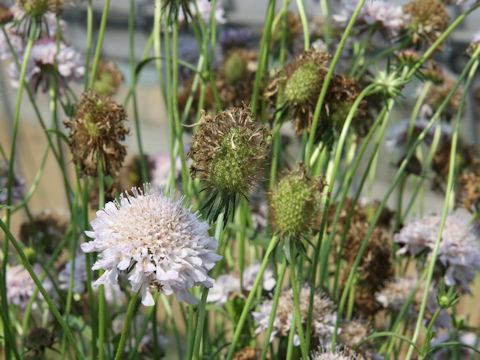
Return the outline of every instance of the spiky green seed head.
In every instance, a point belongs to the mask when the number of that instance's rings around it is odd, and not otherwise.
[[[50,8],[50,0],[20,0],[19,3],[20,7],[29,15],[35,17],[40,17],[44,15]]]
[[[323,77],[321,67],[313,61],[311,61],[302,65],[295,70],[286,82],[284,94],[285,98],[290,102],[302,105],[307,103],[318,97],[318,95],[322,85],[322,79]]]
[[[244,75],[245,71],[245,62],[241,55],[237,52],[233,52],[226,61],[224,65],[224,69],[225,75],[230,82],[234,83],[242,79]]]
[[[294,237],[298,237],[310,230],[319,210],[320,198],[324,186],[324,182],[322,178],[311,178],[307,175],[304,166],[299,169],[285,176],[281,179],[273,191],[270,196],[270,207],[275,228],[280,233]]]
[[[204,114],[200,123],[200,127],[193,137],[191,149],[189,156],[195,161],[191,168],[192,176],[198,176],[207,183],[209,187],[230,194],[239,193],[247,195],[254,183],[259,180],[260,175],[265,163],[270,142],[270,132],[264,127],[257,127],[253,120],[253,116],[249,109],[233,108],[226,111],[220,112],[214,117]]]

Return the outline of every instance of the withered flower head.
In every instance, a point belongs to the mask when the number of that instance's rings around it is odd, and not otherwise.
[[[102,59],[99,62],[96,75],[96,79],[94,87],[95,92],[100,95],[107,96],[111,96],[116,94],[121,84],[123,83],[124,79],[123,75],[117,67],[115,63],[111,60]]]
[[[52,254],[57,246],[59,245],[65,234],[68,226],[68,223],[66,219],[57,214],[44,211],[33,216],[33,221],[26,221],[20,225],[20,240],[27,246],[31,246],[39,253]]]
[[[298,169],[287,173],[282,177],[270,194],[269,199],[269,209],[273,226],[279,233],[293,237],[298,237],[312,229],[312,227],[320,209],[320,197],[326,184],[323,177],[312,178],[307,174],[305,165],[300,165]]]
[[[3,25],[9,22],[13,19],[14,15],[13,13],[7,6],[0,4],[0,25]]]
[[[70,129],[69,138],[69,142],[75,164],[79,165],[82,173],[88,176],[97,176],[98,161],[101,161],[102,168],[104,173],[114,178],[118,173],[126,154],[126,146],[121,143],[130,130],[123,124],[126,119],[126,114],[122,106],[116,103],[108,97],[106,98],[97,94],[92,90],[82,93],[82,98],[76,105],[76,109],[75,116],[73,120],[64,121],[65,126]]]
[[[413,45],[420,46],[424,40],[429,45],[436,41],[447,27],[449,22],[449,16],[444,6],[441,2],[434,0],[415,0],[404,5],[403,8],[404,13],[410,15],[408,22],[408,25],[412,38]]]
[[[54,344],[54,334],[46,328],[35,328],[30,331],[27,335],[25,339],[25,347],[29,350],[34,352],[37,354],[42,354],[46,348],[51,348]]]
[[[220,204],[227,207],[227,216],[229,207],[233,212],[236,194],[240,194],[246,197],[256,182],[260,180],[261,172],[264,167],[270,143],[269,141],[270,133],[266,127],[255,124],[251,111],[247,108],[233,108],[218,113],[214,116],[208,115],[204,112],[199,123],[199,129],[192,138],[191,149],[188,155],[194,162],[190,169],[192,177],[197,177],[204,181],[206,185],[211,191],[211,195],[206,201],[204,208],[209,208],[209,216],[211,220],[216,218],[222,210]],[[216,209],[211,209],[214,203]]]
[[[252,347],[247,346],[233,355],[233,360],[256,360],[259,358],[259,354],[258,350]]]
[[[291,48],[295,40],[303,33],[302,28],[301,20],[300,15],[288,10],[286,16],[286,39],[285,39],[287,46]],[[283,24],[283,16],[282,20],[276,23],[276,26],[272,30],[272,35],[271,39],[273,44],[278,44],[282,40]]]
[[[457,198],[462,204],[465,209],[470,212],[474,213],[478,210],[480,203],[480,175],[476,172],[472,171],[468,171],[461,175],[458,181],[459,185],[457,192]]]
[[[260,173],[264,166],[269,146],[268,138],[270,134],[266,127],[256,125],[253,119],[253,115],[248,108],[234,108],[218,113],[214,117],[204,113],[200,121],[198,130],[192,140],[191,149],[188,155],[195,161],[191,168],[192,177],[198,177],[206,182],[209,187],[230,193],[239,193],[247,195],[256,181],[260,180]]]
[[[357,270],[355,301],[355,309],[359,312],[366,316],[370,316],[378,310],[378,306],[375,301],[373,294],[381,288],[385,282],[393,276],[394,272],[391,247],[393,240],[387,227],[376,225],[368,241],[361,260]],[[339,219],[335,229],[335,241],[340,245],[342,237],[346,231],[342,252],[340,255],[347,263],[346,270],[341,282],[345,282],[348,275],[370,226],[369,213],[366,208],[359,204],[353,205],[353,200],[348,199],[344,204],[339,214]],[[330,207],[328,224],[332,224],[338,206]],[[353,207],[353,211],[348,229],[346,229],[348,216]],[[334,231],[329,227],[328,232]]]
[[[435,112],[438,109],[454,87],[456,83],[453,79],[449,77],[443,76],[442,81],[437,84],[433,84],[430,88],[426,97],[426,104],[430,105]],[[442,113],[443,116],[445,116],[445,120],[449,121],[455,116],[456,116],[459,110],[462,94],[462,90],[459,86],[448,102],[446,107]]]
[[[340,326],[342,330],[339,334],[338,341],[347,348],[351,349],[355,348],[363,342],[366,338],[372,334],[373,330],[371,324],[367,320],[359,319],[354,319],[350,320],[344,320]],[[371,346],[373,345],[370,340],[369,342],[363,344],[359,349],[360,354],[364,355],[364,358],[369,359],[373,358],[372,353]]]
[[[44,15],[50,11],[58,14],[62,13],[64,0],[18,0],[16,5],[28,15],[34,17],[40,17]]]

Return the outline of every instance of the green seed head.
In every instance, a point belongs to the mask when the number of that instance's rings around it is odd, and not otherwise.
[[[27,247],[25,248],[24,249],[24,253],[28,260],[30,264],[32,264],[36,263],[37,259],[37,254],[35,250],[31,247]]]
[[[36,17],[40,17],[42,16],[49,10],[50,6],[49,0],[20,0],[19,3],[21,7],[25,12],[31,16]]]
[[[319,209],[319,197],[324,186],[324,182],[321,178],[313,179],[307,176],[303,166],[300,169],[283,177],[271,194],[270,199],[270,206],[273,216],[274,225],[280,233],[296,237],[308,231],[311,227]]]
[[[220,112],[214,117],[204,114],[202,118],[199,130],[194,135],[189,156],[195,161],[190,170],[193,177],[198,176],[208,184],[210,188],[229,194],[241,193],[247,195],[254,182],[259,180],[260,174],[264,166],[269,145],[269,131],[264,127],[257,127],[253,120],[253,116],[249,109],[233,108],[226,111]]]
[[[230,82],[234,83],[238,81],[241,80],[244,75],[245,71],[245,64],[244,60],[241,55],[237,52],[233,52],[226,61],[224,65],[224,69],[225,75]]]
[[[302,65],[295,70],[286,82],[284,94],[285,98],[290,102],[303,105],[311,101],[317,97],[322,85],[322,72],[320,66],[314,62],[310,61]]]
[[[99,137],[100,133],[99,127],[98,126],[95,122],[93,115],[91,113],[87,113],[84,118],[84,124],[86,132],[87,132],[90,137],[95,139]]]

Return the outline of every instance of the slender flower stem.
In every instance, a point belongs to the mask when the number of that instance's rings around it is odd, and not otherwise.
[[[454,190],[455,165],[457,144],[459,134],[459,126],[462,115],[462,111],[468,91],[479,64],[480,47],[477,47],[471,59],[476,59],[469,72],[462,97],[460,102],[458,111],[452,134],[449,165],[449,169],[443,210],[436,241],[432,254],[429,259],[428,270],[423,299],[420,308],[417,321],[412,339],[415,344],[419,337],[430,289],[441,240],[446,219],[448,213],[451,196]],[[410,346],[405,360],[410,360],[413,354],[414,347]]]
[[[274,235],[271,239],[262,261],[260,269],[257,275],[251,290],[246,301],[243,309],[239,319],[236,325],[234,336],[227,355],[227,360],[231,360],[235,351],[235,347],[240,337],[244,323],[248,314],[250,310],[256,293],[263,276],[263,274],[268,264],[269,258],[271,254],[277,245],[278,241],[278,236]]]
[[[291,258],[290,265],[290,278],[291,284],[294,300],[294,309],[296,322],[298,330],[298,334],[300,341],[300,346],[303,360],[308,360],[308,353],[306,345],[305,340],[302,324],[302,320],[300,308],[299,291],[299,282],[296,275],[296,265],[295,246],[294,242],[290,239],[290,254]],[[305,331],[309,332],[308,327]]]
[[[30,29],[29,35],[20,71],[19,82],[17,93],[16,104],[13,125],[13,131],[11,141],[11,148],[9,162],[9,166],[7,182],[7,199],[6,203],[7,207],[6,212],[6,226],[9,230],[12,209],[10,207],[12,200],[13,172],[15,161],[16,140],[17,138],[23,88],[25,83],[26,70],[29,62],[30,54],[37,32],[37,22],[34,20]],[[4,241],[3,252],[3,259],[1,275],[1,289],[2,307],[6,309],[5,314],[2,318],[5,321],[3,325],[5,330],[11,333],[11,323],[9,317],[6,289],[6,274],[8,259],[8,241]],[[11,344],[7,343],[5,345],[5,355],[7,359],[10,359]]]
[[[122,357],[129,328],[130,327],[132,318],[139,295],[142,290],[141,289],[133,295],[130,300],[129,303],[123,328],[121,334],[115,357],[114,360],[120,360]]]
[[[80,351],[74,338],[70,328],[66,323],[62,316],[57,309],[55,304],[43,286],[41,282],[35,273],[27,258],[22,249],[21,245],[15,238],[8,228],[5,222],[0,218],[0,227],[4,232],[10,241],[17,252],[21,261],[21,262],[30,275],[43,297],[53,315],[57,320],[65,333],[72,347],[74,352],[77,359],[85,359],[85,357]]]
[[[209,290],[208,288],[204,288],[202,292],[202,297],[199,306],[198,320],[197,320],[195,332],[195,336],[193,348],[193,359],[195,360],[200,359],[200,345],[202,337],[205,319],[206,309],[206,303]]]
[[[261,45],[259,58],[258,67],[257,71],[255,75],[255,79],[251,102],[251,111],[256,114],[258,100],[260,88],[260,84],[264,73],[267,69],[263,69],[267,61],[270,45],[272,27],[274,16],[276,0],[269,0],[266,19],[265,24]]]
[[[85,65],[84,89],[85,92],[88,88],[89,80],[89,72],[91,53],[93,33],[93,13],[92,0],[88,0],[87,7],[87,42],[86,46]]]
[[[276,312],[279,300],[282,290],[282,285],[285,274],[286,273],[287,265],[286,259],[284,259],[281,266],[278,276],[276,280],[276,284],[275,293],[273,298],[272,309],[270,314],[269,321],[267,329],[265,333],[265,338],[260,359],[261,360],[265,360],[266,358],[268,346],[270,342],[270,339],[273,328],[274,322],[276,316]]]
[[[98,303],[99,301],[98,310],[99,319],[98,330],[98,343],[99,359],[102,360],[105,358],[104,348],[105,334],[105,320],[106,318],[105,307],[104,286],[103,284],[98,287]],[[104,175],[102,165],[102,159],[98,154],[97,158],[98,180],[98,187],[99,209],[102,209],[104,206],[105,197],[104,190]],[[103,271],[100,271],[101,274]]]
[[[308,20],[305,11],[303,0],[298,0],[296,1],[301,21],[303,30],[304,40],[304,50],[306,51],[310,49],[310,38],[308,26]]]
[[[349,35],[359,14],[362,7],[366,0],[360,0],[348,24],[337,48],[326,76],[325,77],[315,109],[310,132],[309,134],[307,146],[305,152],[305,161],[308,167],[309,165],[309,160],[311,156],[313,149],[313,144],[315,139],[316,131],[320,115],[321,110],[323,106],[323,102],[325,98],[328,88],[331,79],[337,63],[339,59]]]
[[[100,26],[96,49],[94,57],[92,66],[92,70],[89,84],[89,88],[93,88],[96,80],[96,75],[102,47],[108,15],[109,10],[110,0],[105,0]],[[88,71],[88,69],[85,70]]]
[[[135,129],[137,141],[137,145],[139,150],[140,164],[142,179],[143,182],[148,182],[149,178],[147,168],[146,158],[143,150],[143,146],[141,137],[141,133],[138,110],[138,107],[136,95],[136,88],[137,78],[135,65],[134,42],[135,20],[135,5],[134,0],[130,0],[129,10],[129,56],[131,79],[131,92],[133,101]]]

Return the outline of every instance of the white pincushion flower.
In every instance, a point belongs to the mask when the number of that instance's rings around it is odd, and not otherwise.
[[[259,272],[261,267],[261,263],[257,261],[252,264],[244,270],[243,277],[243,290],[251,291],[256,278]],[[269,263],[264,272],[262,278],[262,282],[263,288],[267,291],[272,291],[276,284],[276,281],[274,276],[274,272],[272,263]]]
[[[445,283],[449,286],[458,286],[462,292],[469,291],[469,284],[474,278],[475,272],[480,271],[480,244],[476,235],[472,228],[469,228],[467,221],[454,215],[449,215],[446,219],[439,248],[437,260],[443,267],[445,271]],[[406,226],[395,237],[395,242],[399,243],[404,246],[397,252],[400,254],[408,253],[415,256],[424,251],[428,251],[428,258],[432,254],[440,225],[441,216],[427,216]]]
[[[150,288],[168,295],[174,293],[179,301],[185,301],[190,304],[197,304],[197,299],[188,291],[192,287],[198,285],[211,288],[215,281],[207,274],[222,257],[215,253],[219,242],[213,237],[208,236],[208,223],[199,221],[198,217],[183,206],[182,200],[178,201],[156,191],[152,191],[146,186],[144,191],[132,189],[133,195],[126,193],[120,197],[120,202],[115,201],[107,203],[104,209],[97,211],[97,218],[90,222],[93,230],[85,233],[94,240],[81,245],[83,252],[100,252],[99,258],[92,268],[93,270],[104,269],[104,274],[96,281],[95,285],[117,283],[119,272],[128,273],[128,280],[134,293],[142,289],[142,303],[146,306],[155,305],[150,292]]]

